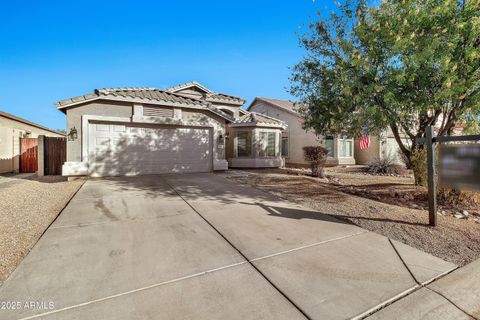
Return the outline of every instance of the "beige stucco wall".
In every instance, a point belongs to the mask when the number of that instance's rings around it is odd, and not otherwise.
[[[190,122],[199,123],[208,123],[212,125],[213,133],[213,152],[214,160],[226,160],[226,152],[228,141],[226,138],[226,122],[223,118],[212,113],[207,111],[187,109],[183,108],[181,112],[182,119]]]
[[[301,117],[295,114],[272,106],[261,101],[257,101],[250,109],[250,111],[261,113],[276,118],[285,122],[288,126],[282,135],[288,137],[289,151],[288,157],[285,158],[286,165],[300,165],[307,166],[308,162],[304,160],[303,151],[303,146],[310,146],[323,145],[323,137],[317,135],[312,131],[303,129]],[[338,164],[337,151],[338,148],[336,139],[334,139],[334,157],[328,159],[328,164]],[[344,161],[348,163],[352,161]]]
[[[11,119],[0,116],[0,173],[13,172],[18,172],[19,168],[20,144],[20,138],[29,133],[26,137],[31,138],[36,138],[40,135],[43,135],[55,137],[61,137],[62,135]]]
[[[82,126],[81,117],[84,115],[109,116],[114,117],[131,117],[133,113],[133,103],[132,103],[101,101],[97,101],[76,106],[66,111],[67,121],[67,134],[73,128],[75,127],[79,137],[73,141],[67,140],[67,162],[77,162],[82,161]]]
[[[380,144],[379,140],[377,136],[371,136],[371,141],[370,146],[366,149],[360,149],[359,142],[357,141],[355,142],[354,153],[356,161],[356,163],[362,165],[367,164],[375,159],[378,159],[380,154]]]

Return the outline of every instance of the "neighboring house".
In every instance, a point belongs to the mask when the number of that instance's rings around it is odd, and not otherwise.
[[[19,159],[21,154],[20,138],[36,138],[41,135],[56,137],[65,137],[63,133],[50,129],[30,121],[26,120],[5,112],[0,112],[0,173],[14,172],[18,172],[20,168],[20,163]]]
[[[355,143],[355,157],[357,164],[367,164],[379,159],[382,160],[386,158],[394,161],[395,163],[403,165],[405,164],[402,158],[402,154],[393,133],[390,128],[386,128],[380,135],[371,137],[371,144],[369,148],[361,150],[359,145]],[[452,129],[452,135],[455,136],[462,135],[464,130],[465,125],[461,123],[456,123]],[[410,148],[411,143],[406,134],[400,130],[400,138],[406,147]],[[440,116],[435,127],[437,129],[441,126],[442,120],[442,116]],[[411,131],[415,131],[413,127]]]
[[[247,111],[260,113],[260,114],[278,119],[289,125],[282,135],[282,155],[285,159],[286,166],[307,166],[308,162],[304,160],[303,149],[304,146],[312,146],[321,145],[326,147],[329,151],[327,162],[328,165],[350,164],[355,164],[354,151],[354,139],[349,137],[327,136],[328,137],[317,136],[314,132],[304,129],[302,125],[302,118],[298,111],[298,107],[294,101],[256,97],[247,109]]]
[[[228,165],[238,167],[272,167],[281,165],[280,144],[281,131],[285,129],[285,124],[278,120],[249,113],[240,108],[246,102],[242,98],[215,92],[194,81],[163,90],[154,88],[117,88],[97,89],[93,93],[60,101],[55,106],[66,114],[68,135],[67,150],[67,161],[63,167],[63,174],[68,176],[79,175],[103,176],[153,174],[180,172],[205,172],[228,169]]]
[[[388,128],[379,135],[371,136],[371,142],[369,147],[365,149],[361,149],[358,143],[355,144],[355,149],[354,153],[355,159],[357,164],[361,165],[368,164],[377,160],[382,160],[387,158],[398,164],[404,164],[401,157],[400,149],[396,140],[390,128]],[[400,135],[400,136],[406,146],[409,146],[409,141],[404,133]]]

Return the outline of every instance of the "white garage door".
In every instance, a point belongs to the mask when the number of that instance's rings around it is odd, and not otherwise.
[[[91,176],[135,175],[168,173],[189,172],[210,172],[212,165],[209,129],[191,128],[160,127],[156,126],[147,127],[128,125],[97,123],[90,123],[89,128],[89,168]]]

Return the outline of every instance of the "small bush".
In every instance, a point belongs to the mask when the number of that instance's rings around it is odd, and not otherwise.
[[[304,159],[310,163],[311,170],[312,172],[312,176],[317,177],[325,177],[324,168],[327,158],[328,151],[325,147],[319,146],[304,146],[303,149],[304,155]]]
[[[397,164],[392,156],[388,155],[381,159],[376,159],[372,161],[368,164],[366,168],[366,172],[373,174],[387,174],[402,175],[406,173],[405,167],[401,165]]]

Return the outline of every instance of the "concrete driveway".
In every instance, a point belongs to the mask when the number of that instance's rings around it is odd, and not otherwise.
[[[0,310],[1,319],[170,319],[341,319],[363,317],[452,270],[454,265],[397,242],[249,187],[236,184],[218,174],[189,174],[88,180],[21,264],[0,289],[0,301],[10,302],[8,310]]]

